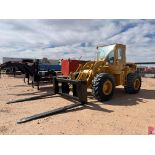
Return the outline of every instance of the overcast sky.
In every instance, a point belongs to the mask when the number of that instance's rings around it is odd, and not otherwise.
[[[137,61],[155,61],[155,20],[66,20],[61,20],[0,20],[0,64],[2,61],[2,57],[12,57],[41,58],[46,57],[51,59],[55,59],[68,58],[77,59],[82,56],[82,59],[95,59],[96,53],[96,45],[101,44],[122,43],[127,45],[127,60],[132,62]]]

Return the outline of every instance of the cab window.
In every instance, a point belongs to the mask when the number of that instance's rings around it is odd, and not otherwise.
[[[119,63],[122,63],[123,59],[123,49],[122,48],[118,48],[118,59]]]
[[[109,62],[111,64],[115,63],[114,62],[114,51],[111,51],[108,56],[107,58],[107,62]]]

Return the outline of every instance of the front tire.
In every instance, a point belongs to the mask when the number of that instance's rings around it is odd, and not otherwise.
[[[115,84],[115,80],[114,80],[113,76],[107,73],[101,73],[97,75],[94,79],[92,85],[93,94],[96,99],[100,101],[106,101],[111,99],[114,93]]]
[[[139,92],[141,87],[141,76],[136,73],[129,73],[127,77],[127,83],[125,87],[124,85],[125,92],[131,94],[135,94]]]

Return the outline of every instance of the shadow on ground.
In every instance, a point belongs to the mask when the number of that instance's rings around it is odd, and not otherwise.
[[[115,111],[104,108],[101,106],[97,104],[90,102],[86,103],[88,104],[83,105],[83,106],[68,110],[65,112],[64,113],[77,111],[82,110],[86,110],[86,109],[98,111],[112,113],[110,112],[114,112]]]
[[[116,88],[113,98],[111,100],[104,102],[103,103],[103,104],[112,105],[126,106],[130,106],[142,103],[145,103],[145,99],[154,99],[155,101],[155,90],[153,90],[141,89],[139,93],[135,94],[129,94],[125,93],[123,88]],[[94,98],[91,93],[88,93],[88,98],[93,99],[92,103],[99,102],[95,100],[94,99]]]
[[[84,105],[78,105],[78,106],[71,109],[66,110],[56,113],[54,115],[66,113],[71,112],[85,110],[87,109],[92,110],[103,112],[110,113],[115,111],[108,109],[104,108],[104,105],[125,106],[132,106],[146,101],[143,100],[148,99],[155,99],[155,90],[151,90],[143,89],[137,94],[126,94],[122,88],[117,88],[114,96],[110,101],[102,103],[103,102],[97,102],[99,101],[95,100],[91,93],[92,92],[88,92],[88,103]],[[72,99],[67,97],[62,97],[65,99],[74,103],[69,103],[72,104],[78,102]],[[49,96],[52,97],[61,97],[58,95],[54,96]],[[48,117],[46,116],[42,116],[44,117],[40,117],[39,119],[41,118]],[[52,115],[54,114],[49,114],[48,116]],[[52,107],[53,111],[55,108],[53,109]],[[46,97],[45,98],[46,100]]]
[[[155,99],[155,90],[141,89],[139,93],[135,94],[129,94],[125,93],[123,88],[116,88],[114,94],[113,98],[111,100],[104,102],[100,102],[96,100],[90,91],[89,91],[87,95],[88,95],[88,102],[92,104],[94,103],[94,104],[98,103],[102,104],[111,105],[118,106],[116,105],[123,106],[130,106],[142,103],[146,102],[145,101],[145,99]],[[36,90],[35,92],[29,92],[17,94],[8,94],[8,95],[25,96],[39,95],[43,92],[45,93],[49,93],[53,91],[53,85],[49,86],[40,87],[40,90]],[[18,86],[22,86],[24,85],[20,85]]]

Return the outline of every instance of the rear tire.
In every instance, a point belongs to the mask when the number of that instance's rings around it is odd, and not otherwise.
[[[125,92],[131,94],[135,94],[139,92],[141,87],[141,76],[136,73],[129,73],[127,77],[127,83],[125,87],[124,85],[124,88]]]
[[[107,73],[101,73],[97,75],[94,79],[92,85],[93,94],[96,99],[100,101],[106,101],[111,99],[114,93],[115,84],[115,80],[114,80],[113,76]]]

